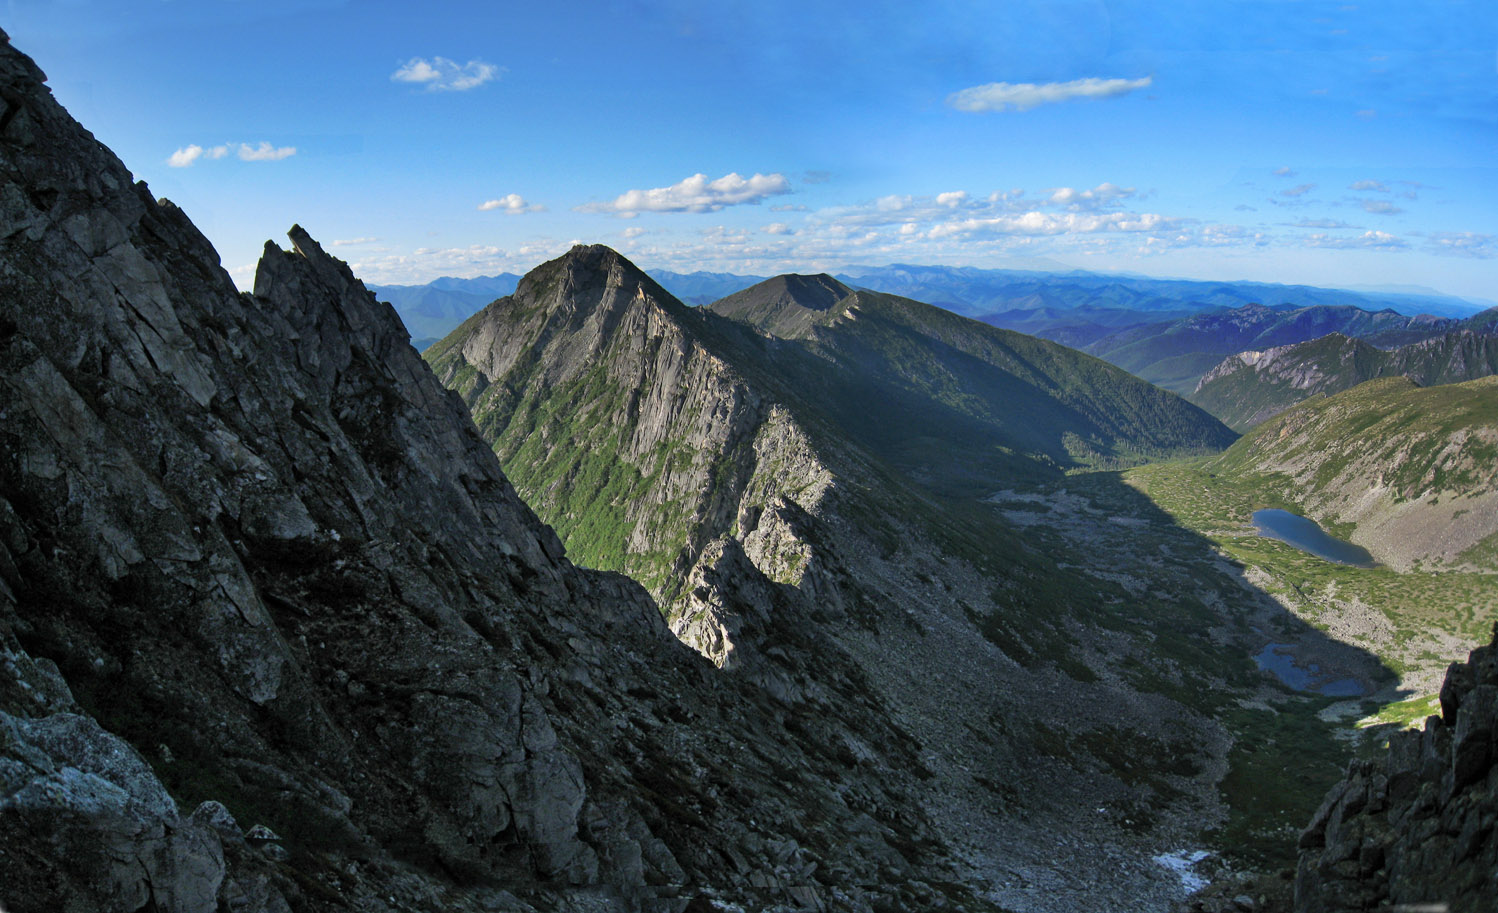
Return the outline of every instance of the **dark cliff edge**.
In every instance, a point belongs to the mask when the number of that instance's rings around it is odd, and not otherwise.
[[[238,294],[208,242],[172,203],[159,201],[52,99],[34,63],[0,41],[0,892],[6,911],[711,910],[713,900],[753,909],[993,909],[950,879],[950,859],[911,792],[921,746],[880,724],[882,710],[811,699],[793,709],[725,675],[672,638],[647,592],[625,577],[573,568],[555,536],[519,499],[456,396],[445,391],[414,352],[397,317],[298,227],[290,253],[268,244],[251,294]],[[854,724],[883,747],[879,757],[849,759],[837,740]]]
[[[1409,730],[1393,735],[1385,762],[1354,762],[1344,780],[1333,788],[1300,839],[1301,855],[1295,885],[1296,913],[1347,913],[1376,910],[1437,911],[1444,913],[1487,913],[1498,908],[1498,697],[1498,628],[1495,624],[1493,643],[1472,651],[1466,663],[1452,663],[1440,693],[1441,715],[1428,718],[1424,730]]]

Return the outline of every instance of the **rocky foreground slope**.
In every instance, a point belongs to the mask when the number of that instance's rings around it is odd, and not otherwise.
[[[157,199],[52,100],[35,65],[5,42],[0,52],[0,725],[0,899],[7,911],[420,910],[677,910],[715,898],[747,909],[993,908],[953,879],[954,858],[911,793],[925,770],[918,743],[893,727],[867,691],[812,690],[793,708],[718,670],[672,638],[647,592],[622,576],[574,569],[555,535],[521,503],[459,401],[438,384],[410,347],[398,319],[299,228],[288,252],[267,244],[252,294],[237,293],[212,248],[175,206]]]
[[[1237,430],[1244,431],[1317,394],[1330,395],[1379,377],[1405,376],[1421,386],[1455,383],[1498,374],[1498,335],[1467,330],[1444,334],[1388,350],[1336,333],[1305,342],[1258,351],[1245,351],[1229,357],[1202,377],[1189,399]]]
[[[1423,730],[1409,730],[1392,735],[1385,759],[1356,763],[1329,795],[1299,840],[1302,851],[1295,886],[1296,913],[1349,913],[1372,910],[1441,910],[1447,913],[1486,913],[1498,908],[1498,629],[1495,625],[1493,643],[1472,651],[1466,663],[1452,664],[1440,693],[1441,713],[1428,719]]]

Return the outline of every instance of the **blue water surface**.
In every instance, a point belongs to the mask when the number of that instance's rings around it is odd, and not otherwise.
[[[1290,512],[1278,509],[1262,509],[1252,513],[1252,519],[1258,533],[1262,536],[1277,539],[1330,562],[1359,567],[1375,567],[1376,563],[1369,552],[1361,547],[1330,536],[1313,521]]]
[[[1259,668],[1269,672],[1286,685],[1297,690],[1310,692],[1333,697],[1350,697],[1364,695],[1366,688],[1356,680],[1349,678],[1333,679],[1321,672],[1319,664],[1313,662],[1303,666],[1297,664],[1290,652],[1291,644],[1269,643],[1254,659]]]

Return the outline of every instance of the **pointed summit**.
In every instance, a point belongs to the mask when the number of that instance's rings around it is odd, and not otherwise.
[[[755,327],[765,333],[786,338],[794,338],[804,334],[811,326],[825,321],[838,303],[852,295],[854,290],[827,274],[806,275],[784,274],[770,279],[714,302],[709,308],[716,313]]]

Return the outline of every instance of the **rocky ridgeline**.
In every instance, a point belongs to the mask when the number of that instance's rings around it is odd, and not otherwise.
[[[1394,734],[1384,763],[1356,762],[1346,778],[1332,790],[1299,841],[1302,849],[1295,887],[1296,913],[1348,913],[1379,910],[1438,911],[1445,913],[1488,913],[1498,908],[1498,629],[1495,625],[1494,642],[1471,652],[1468,662],[1452,664],[1440,693],[1441,715],[1428,718],[1424,729]]]
[[[1472,330],[1449,332],[1385,351],[1365,341],[1334,333],[1305,342],[1231,355],[1202,377],[1190,398],[1239,431],[1245,431],[1316,394],[1331,395],[1375,378],[1403,376],[1422,386],[1457,383],[1498,373],[1498,335]]]
[[[648,593],[623,576],[578,570],[516,494],[458,398],[445,391],[415,354],[397,317],[299,228],[289,252],[267,244],[252,294],[238,294],[209,244],[176,207],[152,195],[52,99],[35,64],[5,43],[0,48],[0,784],[0,903],[7,911],[422,910],[679,910],[721,903],[754,909],[992,909],[951,880],[951,858],[911,791],[923,769],[915,746],[849,669],[821,692],[801,688],[792,707],[736,676],[725,676],[672,637]]]

